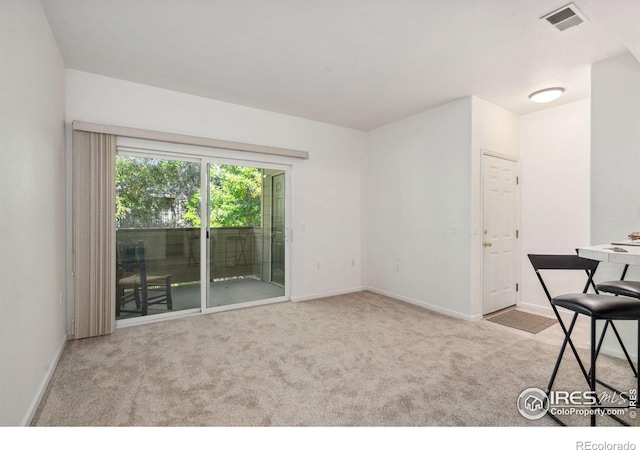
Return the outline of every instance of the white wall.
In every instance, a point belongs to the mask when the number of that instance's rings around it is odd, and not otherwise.
[[[640,165],[640,62],[628,53],[592,65],[591,130],[591,243],[595,245],[607,243],[619,239],[625,239],[630,232],[640,231],[640,192],[637,172]],[[620,323],[619,329],[631,354],[635,354],[637,346],[636,324]],[[620,275],[621,267],[609,264],[601,264],[596,280],[617,279]],[[607,339],[606,348],[608,353],[620,354],[619,348],[613,339]],[[627,279],[640,280],[640,267],[634,267],[629,270]]]
[[[592,213],[591,236],[593,244],[601,244],[613,239],[624,239],[631,231],[640,231],[640,193],[637,170],[640,165],[640,64],[630,53],[597,63],[592,68],[592,148],[591,152],[592,168],[591,193]]]
[[[472,124],[471,161],[471,207],[472,235],[470,243],[471,273],[471,293],[472,317],[479,320],[482,316],[482,262],[483,258],[482,209],[482,156],[485,152],[518,159],[520,150],[520,118],[517,114],[472,95]]]
[[[0,186],[2,194],[0,198],[0,283],[2,287],[0,296],[0,426],[28,425],[66,341],[64,293],[65,278],[64,267],[65,247],[64,198],[64,104],[65,74],[63,62],[39,2],[31,0],[9,0],[0,3]]]
[[[67,123],[75,120],[145,129],[309,151],[309,160],[283,159],[279,160],[292,165],[293,195],[292,215],[293,224],[291,297],[295,301],[353,291],[361,289],[361,162],[366,136],[363,132],[222,102],[68,69],[67,74]]]
[[[587,99],[521,116],[521,183],[520,187],[521,201],[521,273],[519,306],[546,315],[552,314],[551,308],[528,258],[527,254],[574,254],[577,247],[589,245],[590,217],[590,101]],[[557,274],[547,272],[543,275],[553,296],[582,290],[584,278],[581,273],[575,276],[565,273]]]
[[[365,286],[369,289],[451,315],[466,319],[471,319],[470,265],[471,207],[470,191],[471,169],[470,153],[471,139],[471,97],[466,97],[370,132],[368,148],[363,164],[365,176],[362,189],[364,198],[363,235]]]

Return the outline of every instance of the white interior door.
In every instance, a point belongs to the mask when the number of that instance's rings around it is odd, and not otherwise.
[[[489,155],[483,155],[483,314],[487,314],[516,304],[517,298],[517,219],[517,196],[516,192],[517,178],[517,162]]]

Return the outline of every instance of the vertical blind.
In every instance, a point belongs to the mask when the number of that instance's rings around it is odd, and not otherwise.
[[[73,263],[75,298],[74,321],[74,337],[77,339],[113,333],[115,329],[115,184],[116,135],[73,130]]]

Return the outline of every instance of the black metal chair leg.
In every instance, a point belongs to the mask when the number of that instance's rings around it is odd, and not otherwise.
[[[551,391],[561,363],[567,344],[569,344],[573,351],[575,357],[588,384],[590,381],[590,377],[583,365],[572,342],[570,337],[578,317],[578,313],[575,313],[572,320],[568,330],[563,327],[565,333],[565,337],[555,364],[552,374],[551,378],[547,387],[546,394],[548,395]]]
[[[598,357],[609,325],[611,325],[612,329],[613,329],[617,339],[631,369],[635,377],[637,377],[637,373],[636,369],[616,328],[612,320],[607,319],[599,339],[596,352],[596,361]],[[596,379],[596,382],[600,383],[603,386],[621,395],[621,391],[601,381]]]
[[[567,342],[568,342],[573,353],[585,378],[586,381],[589,382],[589,376],[586,370],[570,337],[573,328],[578,317],[578,313],[574,313],[570,327],[568,331],[566,327],[557,310],[553,304],[552,307],[554,311],[557,319],[565,336],[565,340],[562,347],[561,354],[563,353],[566,347]]]
[[[635,377],[638,377],[638,373],[622,341],[621,337],[618,332],[613,321],[607,321],[611,323],[611,326],[613,330],[627,360],[633,372]]]
[[[590,388],[591,392],[596,392],[596,356],[597,352],[596,339],[596,321],[592,316],[591,321],[591,331],[590,335],[591,339],[590,352],[591,357],[590,380]],[[591,426],[596,426],[596,407],[592,406],[591,422]]]

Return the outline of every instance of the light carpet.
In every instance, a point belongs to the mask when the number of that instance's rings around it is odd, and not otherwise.
[[[290,302],[213,314],[201,315],[116,330],[112,335],[68,342],[32,424],[36,426],[440,426],[555,426],[551,419],[527,420],[516,409],[516,399],[525,388],[546,386],[561,342],[552,345],[486,321],[466,322],[369,292],[357,293],[297,303]],[[601,357],[598,373],[612,383],[634,385],[629,368],[616,358]],[[584,382],[570,354],[563,361],[557,387],[584,388]],[[588,425],[587,419],[576,417],[573,424]],[[606,417],[599,421],[604,425],[618,425]]]

